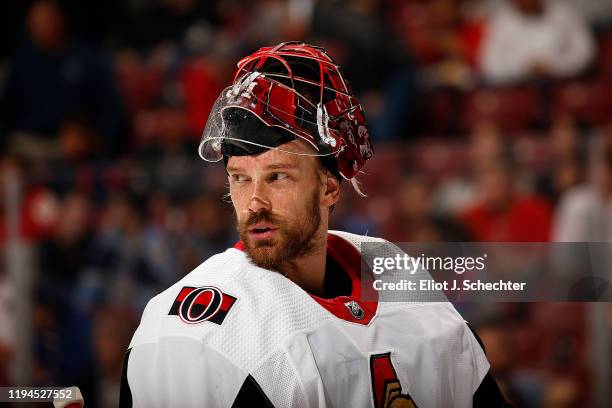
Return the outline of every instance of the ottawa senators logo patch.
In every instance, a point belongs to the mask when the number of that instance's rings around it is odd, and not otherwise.
[[[390,358],[391,352],[373,355],[370,358],[370,366],[372,385],[374,408],[417,408],[416,404],[408,393],[402,393],[402,388]]]
[[[177,296],[169,312],[169,315],[176,315],[184,322],[188,324],[197,324],[205,321],[209,321],[221,325],[226,316],[235,303],[237,298],[228,294],[213,286],[204,286],[202,287],[183,287]]]

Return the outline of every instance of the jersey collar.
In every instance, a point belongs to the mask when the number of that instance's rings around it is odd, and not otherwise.
[[[327,242],[327,255],[333,257],[336,261],[349,276],[352,283],[352,290],[350,296],[340,296],[333,298],[323,298],[309,293],[312,299],[332,314],[341,319],[350,322],[359,324],[368,325],[376,314],[378,303],[378,298],[377,293],[373,288],[371,275],[368,274],[363,282],[361,278],[361,266],[362,261],[360,252],[355,246],[342,238],[329,232]],[[244,252],[245,247],[243,241],[238,241],[233,247]]]

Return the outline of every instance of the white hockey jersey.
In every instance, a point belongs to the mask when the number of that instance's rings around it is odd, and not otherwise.
[[[325,299],[311,295],[280,274],[254,266],[238,245],[210,258],[177,283],[150,301],[126,354],[121,400],[122,406],[149,407],[221,407],[246,406],[305,407],[471,407],[474,394],[488,372],[489,364],[480,345],[465,322],[452,305],[446,302],[410,303],[366,301],[360,296],[360,242],[383,240],[330,230],[328,238],[328,255],[334,258],[351,278],[353,289],[351,295]]]

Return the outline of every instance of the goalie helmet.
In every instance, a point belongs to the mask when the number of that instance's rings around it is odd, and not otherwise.
[[[346,179],[352,179],[373,154],[364,113],[338,66],[322,48],[299,42],[286,42],[273,47],[265,47],[239,61],[233,84],[224,90],[214,104],[205,127],[199,147],[199,154],[206,161],[220,161],[224,156],[256,154],[267,149],[283,150],[281,145],[298,137],[309,143],[314,149],[311,155],[320,157],[325,165],[333,164],[335,174],[339,174]]]

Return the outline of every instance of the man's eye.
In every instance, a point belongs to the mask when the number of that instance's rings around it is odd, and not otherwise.
[[[247,177],[243,175],[237,174],[235,174],[231,176],[231,177],[234,182],[239,182],[237,183],[243,182],[247,180]]]
[[[271,178],[271,179],[275,181],[277,180],[281,180],[285,179],[289,177],[288,174],[284,173],[274,173]]]

